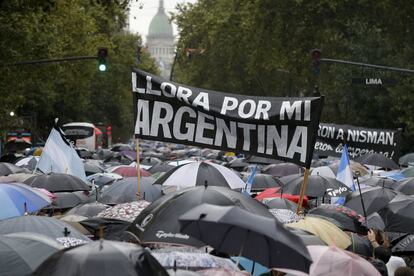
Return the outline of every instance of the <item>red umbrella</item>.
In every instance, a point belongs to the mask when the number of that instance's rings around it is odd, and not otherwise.
[[[296,203],[300,202],[299,201],[299,195],[284,194],[280,194],[279,189],[280,191],[280,187],[273,187],[275,188],[270,188],[266,189],[262,192],[258,194],[255,198],[256,199],[260,201],[264,199],[265,198],[284,198]],[[302,206],[305,207],[306,207],[308,202],[308,198],[306,195],[303,200]]]
[[[124,177],[137,177],[137,171],[136,167],[124,166],[120,166],[112,171],[112,173],[116,173]],[[149,172],[143,169],[140,169],[141,176],[146,177],[151,175]]]

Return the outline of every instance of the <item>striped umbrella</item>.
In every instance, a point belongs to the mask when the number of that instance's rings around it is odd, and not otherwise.
[[[201,161],[181,165],[167,172],[156,180],[154,184],[160,184],[164,186],[173,186],[177,187],[177,190],[189,187],[208,185],[209,186],[219,186],[228,187],[232,189],[241,189],[245,187],[245,182],[233,171],[221,165],[205,161]]]

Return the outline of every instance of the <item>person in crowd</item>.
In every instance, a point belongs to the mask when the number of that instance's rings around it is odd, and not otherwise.
[[[403,258],[397,256],[393,256],[389,247],[384,245],[389,245],[389,242],[386,236],[383,232],[377,231],[370,229],[368,232],[367,236],[371,243],[374,249],[374,257],[383,261],[386,265],[387,271],[389,276],[395,276],[395,270],[400,267],[404,267],[406,266],[405,262]]]
[[[386,235],[383,231],[375,229],[370,229],[367,234],[367,237],[371,243],[372,247],[374,248],[380,246],[378,245],[382,245],[388,248],[390,247],[390,243],[387,236]]]
[[[402,267],[406,267],[406,264],[403,258],[396,256],[391,256],[389,261],[386,264],[389,276],[394,276],[396,275],[395,272],[398,268]]]

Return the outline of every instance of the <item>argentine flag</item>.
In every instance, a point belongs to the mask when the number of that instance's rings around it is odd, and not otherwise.
[[[352,170],[350,166],[350,162],[349,161],[347,145],[345,144],[343,148],[339,165],[336,179],[341,182],[345,184],[347,186],[353,191],[355,191],[355,187]],[[335,204],[338,204],[343,205],[345,202],[345,198],[343,197],[339,197]]]
[[[36,168],[40,170],[44,173],[47,174],[52,172],[70,174],[78,177],[86,182],[86,176],[83,162],[79,156],[76,151],[72,146],[66,139],[60,129],[53,127],[46,142]]]
[[[248,178],[246,182],[246,187],[244,193],[245,191],[245,193],[250,195],[253,182],[255,176],[257,172],[257,165],[254,165],[256,166],[252,169],[251,173]]]

